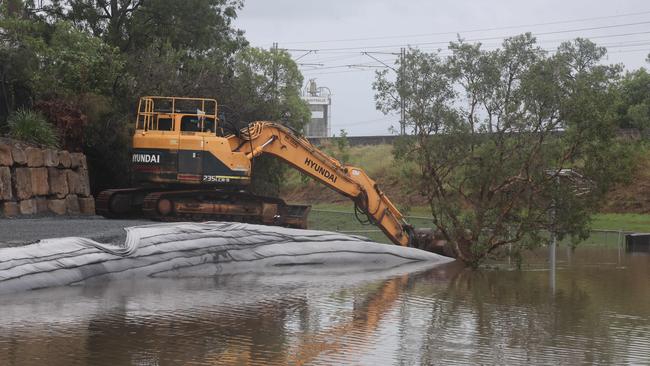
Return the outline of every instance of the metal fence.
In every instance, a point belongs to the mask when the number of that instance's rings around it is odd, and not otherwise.
[[[309,229],[334,231],[354,235],[360,235],[381,243],[390,243],[387,237],[375,226],[371,224],[361,224],[355,217],[354,213],[345,211],[318,209],[312,209],[309,218]],[[587,239],[579,243],[579,245],[595,245],[620,246],[624,245],[625,235],[630,232],[619,230],[591,230],[590,235]],[[404,216],[415,228],[429,228],[434,229],[431,217],[419,216]],[[570,244],[570,240],[566,239],[558,243],[561,245],[566,245]]]

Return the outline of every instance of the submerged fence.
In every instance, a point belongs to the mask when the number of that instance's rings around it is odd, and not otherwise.
[[[368,237],[374,241],[382,243],[390,243],[387,237],[375,226],[371,224],[363,224],[358,221],[352,211],[348,211],[317,209],[312,209],[309,218],[309,228],[319,230],[327,230]],[[590,235],[587,239],[579,243],[579,245],[591,245],[624,246],[625,234],[630,233],[622,230],[591,230]],[[434,228],[431,217],[419,216],[405,216],[409,223],[416,228]],[[566,239],[559,243],[561,245],[566,245],[570,244],[570,240]]]

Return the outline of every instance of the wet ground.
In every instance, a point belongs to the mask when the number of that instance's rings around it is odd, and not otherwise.
[[[26,218],[12,219],[0,219],[0,247],[7,246],[24,245],[41,239],[74,236],[78,236],[90,238],[104,242],[118,241],[126,237],[124,227],[140,225],[152,224],[152,221],[140,220],[108,220],[98,216],[91,217],[49,217],[25,219]]]
[[[616,247],[588,246],[574,252],[560,247],[554,283],[546,264],[546,250],[527,256],[521,272],[503,262],[497,270],[470,271],[454,264],[417,272],[392,268],[384,271],[363,272],[350,268],[349,274],[341,275],[296,270],[282,275],[244,275],[176,280],[146,280],[112,283],[101,286],[43,290],[0,298],[0,365],[101,365],[338,364],[382,365],[387,364],[554,364],[650,364],[650,254],[628,254]]]

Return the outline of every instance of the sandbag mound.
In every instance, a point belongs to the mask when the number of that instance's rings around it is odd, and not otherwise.
[[[104,244],[85,238],[72,237],[43,240],[27,246],[0,249],[0,293],[13,292],[115,279],[150,277],[210,276],[229,273],[234,273],[295,270],[296,266],[306,269],[316,267],[332,269],[351,266],[362,266],[371,269],[384,269],[417,262],[435,264],[449,262],[453,259],[416,249],[375,243],[365,238],[331,232],[293,229],[239,223],[210,222],[206,223],[177,223],[140,226],[126,228],[127,234],[125,243]]]

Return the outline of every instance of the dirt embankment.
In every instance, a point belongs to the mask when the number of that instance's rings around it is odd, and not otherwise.
[[[375,145],[373,146],[359,146],[351,147],[349,151],[351,163],[366,170],[367,174],[377,182],[379,186],[394,203],[401,206],[427,206],[426,199],[413,189],[412,184],[400,175],[400,169],[393,160],[390,145]],[[607,195],[601,211],[607,213],[631,213],[650,214],[650,156],[640,160],[630,182],[614,187]],[[298,202],[310,204],[349,203],[349,199],[317,182],[311,179],[306,182],[301,182],[298,174],[293,170],[289,173],[288,182],[280,195],[289,202]]]
[[[309,204],[326,204],[349,203],[350,199],[328,188],[320,183],[311,180],[303,185],[284,189],[281,193],[281,197],[288,202],[297,202]],[[421,206],[426,205],[425,198],[415,192],[407,192],[411,188],[404,182],[400,182],[399,180],[389,176],[372,176],[377,182],[379,187],[393,203],[398,205],[415,206]]]
[[[417,191],[410,181],[404,179],[403,166],[393,160],[392,145],[382,144],[384,145],[364,145],[349,147],[344,154],[335,147],[327,146],[321,148],[333,156],[339,158],[345,155],[345,161],[352,165],[362,168],[370,178],[376,181],[379,187],[392,202],[400,206],[421,206],[426,205],[426,200]],[[312,179],[301,178],[300,174],[290,168],[285,178],[286,183],[280,195],[288,202],[297,202],[310,204],[345,203],[351,202],[348,198],[328,188],[323,184]]]
[[[640,160],[633,174],[630,182],[616,186],[609,192],[602,208],[602,212],[611,213],[629,213],[650,214],[650,157],[646,157]]]

